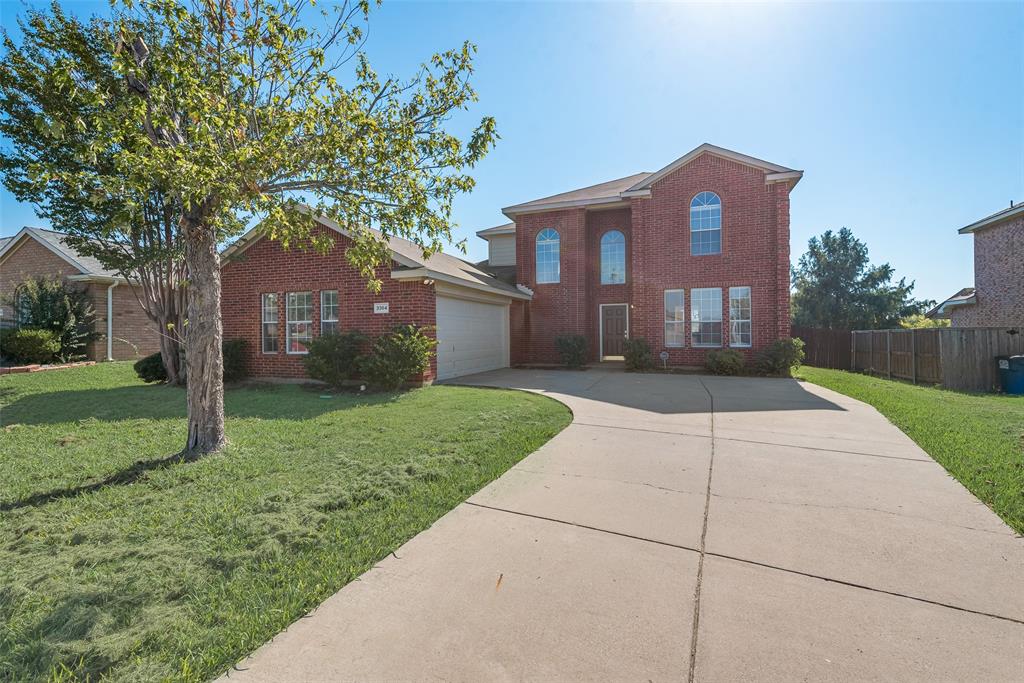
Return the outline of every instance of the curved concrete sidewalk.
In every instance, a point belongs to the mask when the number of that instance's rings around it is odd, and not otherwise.
[[[425,680],[824,680],[1019,681],[1024,674],[1024,542],[875,409],[834,392],[789,380],[628,374],[598,370],[583,372],[507,370],[463,378],[460,383],[527,389],[552,396],[572,408],[575,420],[562,433],[267,644],[226,675],[232,681]]]

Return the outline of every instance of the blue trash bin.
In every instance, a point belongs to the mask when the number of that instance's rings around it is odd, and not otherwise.
[[[1008,394],[1020,395],[1024,395],[1024,355],[1018,355],[1014,356],[1002,356],[996,358],[1002,391]]]

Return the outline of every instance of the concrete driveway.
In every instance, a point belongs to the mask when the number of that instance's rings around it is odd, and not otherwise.
[[[628,374],[598,370],[582,372],[506,370],[460,379],[463,384],[520,388],[547,394],[572,408],[574,423],[555,438],[237,666],[228,678],[245,681],[410,680],[571,680],[734,681],[827,680],[1018,681],[1024,679],[1024,542],[875,409],[831,391],[789,380]]]

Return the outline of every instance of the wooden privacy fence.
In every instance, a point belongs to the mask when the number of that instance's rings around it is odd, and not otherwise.
[[[843,329],[833,329],[792,326],[791,336],[799,338],[805,342],[805,363],[811,366],[847,370],[851,370],[851,331]]]
[[[947,388],[964,391],[991,391],[999,389],[1000,383],[995,356],[1024,355],[1024,336],[1019,328],[929,328],[925,329],[859,330],[851,333],[851,369],[887,377],[908,380],[915,383],[940,384]]]

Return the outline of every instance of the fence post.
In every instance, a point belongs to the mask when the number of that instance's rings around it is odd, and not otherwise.
[[[851,372],[857,372],[856,353],[856,340],[857,336],[856,331],[851,331]]]
[[[874,335],[873,331],[868,331],[869,345],[869,374],[875,374],[874,361],[874,350],[873,346]]]
[[[891,361],[892,357],[891,348],[891,330],[887,330],[886,346],[887,356],[887,378],[891,379],[892,375],[891,370]]]
[[[917,374],[916,369],[916,335],[917,331],[916,328],[911,328],[911,365],[912,383],[916,385],[916,378]]]

